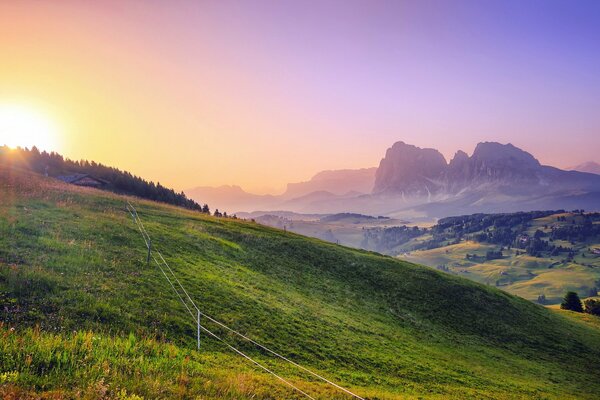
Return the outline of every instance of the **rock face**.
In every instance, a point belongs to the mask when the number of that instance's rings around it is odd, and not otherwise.
[[[466,188],[492,184],[499,185],[505,184],[510,185],[535,184],[539,182],[540,163],[530,154],[510,144],[503,145],[495,142],[478,143],[472,156],[468,157],[466,153],[459,151],[451,162],[442,179],[447,190],[451,192],[459,191]]]
[[[426,195],[439,189],[439,182],[437,182],[447,167],[446,161],[441,153],[434,149],[424,149],[402,142],[398,142],[388,149],[385,156],[381,161],[378,169],[376,173],[375,183],[373,193],[384,193]]]
[[[471,165],[473,176],[467,177],[473,180],[494,181],[508,181],[513,183],[517,180],[536,180],[536,173],[542,165],[530,154],[510,144],[503,145],[498,143],[490,142],[479,143],[469,161]]]
[[[514,194],[545,193],[552,191],[580,189],[600,191],[600,180],[597,176],[570,171],[564,171],[551,167],[543,166],[530,154],[510,144],[502,144],[494,142],[479,143],[470,158],[464,151],[458,151],[448,165],[437,149],[423,149],[398,141],[388,150],[378,169],[373,194],[399,194],[412,197],[437,195],[449,197],[461,193],[477,191],[484,192],[487,197],[496,194]]]
[[[424,149],[398,141],[388,149],[378,168],[324,171],[317,174],[308,181],[289,184],[286,193],[277,196],[248,194],[238,187],[196,188],[186,192],[190,196],[228,213],[262,210],[282,210],[314,214],[350,212],[373,215],[384,215],[404,218],[421,217],[441,217],[482,212],[510,212],[526,210],[555,209],[573,209],[600,210],[600,175],[574,171],[566,171],[542,165],[530,154],[512,145],[492,142],[479,143],[471,156],[459,150],[448,164],[440,152],[434,149]]]

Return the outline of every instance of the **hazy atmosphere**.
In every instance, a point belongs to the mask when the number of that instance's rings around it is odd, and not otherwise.
[[[0,0],[0,399],[13,400],[302,400],[600,400],[600,0],[399,0],[395,1],[349,0]]]
[[[376,167],[389,146],[399,140],[422,147],[436,147],[448,160],[459,148],[470,154],[478,142],[491,140],[513,144],[536,155],[542,164],[567,167],[587,161],[597,161],[600,144],[600,4],[595,2],[533,1],[476,2],[410,1],[375,2],[339,1],[316,2],[154,1],[41,2],[24,0],[0,2],[0,114],[16,107],[35,117],[47,132],[47,139],[34,144],[75,159],[89,159],[123,168],[180,190],[202,185],[237,184],[254,193],[282,193],[287,182],[303,181],[323,169]],[[10,145],[31,146],[23,133],[11,138],[3,133],[0,137]]]

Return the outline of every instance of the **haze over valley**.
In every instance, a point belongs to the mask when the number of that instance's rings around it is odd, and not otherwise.
[[[600,391],[600,2],[591,0],[379,1],[358,0],[78,1],[1,0],[0,11],[0,399],[13,400],[530,400],[599,400]]]
[[[189,196],[200,201],[205,201],[231,213],[262,211],[292,211],[298,213],[318,213],[325,214],[349,212],[425,221],[447,216],[480,212],[500,212],[525,211],[539,209],[597,209],[600,202],[600,175],[593,173],[593,162],[580,166],[581,171],[561,169],[543,165],[532,155],[512,145],[493,142],[478,143],[471,155],[459,150],[449,162],[436,149],[424,149],[402,142],[396,142],[387,152],[377,168],[325,171],[318,173],[308,181],[288,184],[286,191],[280,195],[253,195],[242,190],[239,186],[197,187],[185,191]]]

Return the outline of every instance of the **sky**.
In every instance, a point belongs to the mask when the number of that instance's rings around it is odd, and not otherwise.
[[[40,139],[44,146],[75,159],[90,159],[126,170],[179,190],[199,186],[237,184],[254,193],[282,192],[286,183],[306,180],[320,170],[377,166],[386,149],[397,141],[438,149],[449,159],[459,148],[471,153],[478,141],[510,142],[534,154],[544,164],[565,167],[591,160],[600,162],[600,2],[596,1],[303,1],[200,1],[196,0],[62,1],[0,0],[0,110],[16,106],[52,127],[52,140]]]

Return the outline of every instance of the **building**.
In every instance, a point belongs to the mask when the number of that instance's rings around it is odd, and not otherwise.
[[[517,242],[521,244],[521,245],[525,245],[529,243],[530,238],[528,234],[524,233],[517,237]]]
[[[80,186],[100,188],[108,184],[108,182],[102,179],[94,177],[88,174],[82,174],[80,173],[78,174],[59,176],[56,178],[64,182]]]

